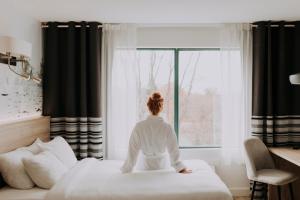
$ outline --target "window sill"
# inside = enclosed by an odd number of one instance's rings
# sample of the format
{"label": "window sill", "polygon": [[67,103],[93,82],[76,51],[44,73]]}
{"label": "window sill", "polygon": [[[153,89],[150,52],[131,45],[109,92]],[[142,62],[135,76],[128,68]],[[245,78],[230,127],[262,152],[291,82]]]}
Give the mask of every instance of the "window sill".
{"label": "window sill", "polygon": [[180,146],[179,149],[218,149],[222,147],[219,145],[212,145],[210,146]]}

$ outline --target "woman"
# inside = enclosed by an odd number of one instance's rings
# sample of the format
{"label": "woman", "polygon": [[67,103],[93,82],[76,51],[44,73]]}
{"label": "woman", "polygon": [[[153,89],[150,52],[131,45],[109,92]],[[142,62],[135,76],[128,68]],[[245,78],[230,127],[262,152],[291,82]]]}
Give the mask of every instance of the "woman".
{"label": "woman", "polygon": [[175,168],[176,172],[183,173],[191,173],[191,170],[187,169],[184,164],[180,160],[180,156],[175,134],[174,133],[172,126],[165,122],[159,115],[163,108],[163,99],[160,93],[153,93],[151,97],[149,97],[147,105],[151,115],[149,115],[147,119],[137,123],[134,129],[130,138],[129,144],[129,148],[127,158],[124,164],[121,169],[122,173],[127,173],[132,172],[137,160],[140,149],[143,153],[144,157],[144,170],[155,170],[162,169],[166,168],[166,160],[167,156],[166,152],[166,148],[169,154],[172,168]]}

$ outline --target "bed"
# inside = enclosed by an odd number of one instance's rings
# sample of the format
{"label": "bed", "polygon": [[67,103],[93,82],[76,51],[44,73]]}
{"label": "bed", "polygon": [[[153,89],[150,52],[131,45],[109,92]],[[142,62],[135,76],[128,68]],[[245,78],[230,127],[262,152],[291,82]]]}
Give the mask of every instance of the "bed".
{"label": "bed", "polygon": [[0,189],[0,200],[44,200],[45,196],[48,191],[49,190],[42,189],[37,187],[27,190],[20,190],[11,188],[11,187],[6,186]]}
{"label": "bed", "polygon": [[[43,116],[38,116],[34,117],[28,117],[24,119],[5,121],[0,122],[0,153],[8,152],[16,149],[20,147],[28,146],[34,142],[36,138],[40,138],[43,142],[49,141],[50,121],[49,117]],[[8,186],[3,186],[5,187],[0,188],[0,200],[43,200],[45,196],[48,191],[37,187],[27,190],[20,190],[12,188]]]}
{"label": "bed", "polygon": [[[80,161],[74,166],[49,190],[44,190],[36,187],[28,190],[18,190],[10,188],[6,186],[0,189],[0,200],[88,200],[170,200],[232,200],[232,197],[228,189],[210,166],[206,162],[199,160],[193,160],[185,161],[186,165],[193,169],[193,174],[180,174],[171,169],[144,172],[140,170],[130,174],[121,174],[120,169],[123,161],[116,161],[112,160],[100,161],[93,158],[87,158]],[[0,140],[1,146],[0,151],[1,153],[13,150],[19,147],[29,145],[38,137],[42,138],[45,141],[49,140],[49,118],[43,117],[39,118],[2,125],[0,125],[0,137],[5,138],[6,141]],[[6,137],[8,133],[10,136]]]}
{"label": "bed", "polygon": [[183,174],[175,173],[174,169],[142,172],[137,172],[129,174],[120,174],[121,161],[105,161],[101,162],[92,158],[82,160],[65,175],[46,195],[45,200],[85,200],[83,199],[95,200],[152,200],[232,200],[231,194],[225,185],[215,173],[208,164],[200,160],[196,160],[184,161],[195,172],[191,174]]}

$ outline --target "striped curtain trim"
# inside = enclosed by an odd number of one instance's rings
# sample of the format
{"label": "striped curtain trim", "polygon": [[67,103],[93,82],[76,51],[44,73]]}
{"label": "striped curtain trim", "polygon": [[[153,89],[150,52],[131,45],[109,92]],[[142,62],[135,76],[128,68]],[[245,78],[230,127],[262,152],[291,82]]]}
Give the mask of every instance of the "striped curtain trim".
{"label": "striped curtain trim", "polygon": [[286,115],[270,116],[262,116],[252,115],[252,119],[275,119],[273,118],[277,119],[292,118],[300,119],[300,115]]}
{"label": "striped curtain trim", "polygon": [[253,136],[256,136],[260,138],[264,141],[266,145],[271,146],[287,146],[300,145],[300,115],[283,115],[281,116],[252,116],[252,129],[251,131]]}
{"label": "striped curtain trim", "polygon": [[103,133],[102,118],[86,117],[60,117],[58,118],[51,118],[50,123],[51,121],[50,128],[51,138],[58,136],[62,136],[69,143],[78,159],[82,159],[88,157],[94,157],[103,160]]}

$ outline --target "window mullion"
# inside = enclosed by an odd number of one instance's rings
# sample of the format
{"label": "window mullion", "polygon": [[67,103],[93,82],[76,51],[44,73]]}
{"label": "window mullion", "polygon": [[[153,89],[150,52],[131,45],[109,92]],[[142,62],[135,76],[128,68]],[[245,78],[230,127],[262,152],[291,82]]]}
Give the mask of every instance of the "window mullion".
{"label": "window mullion", "polygon": [[178,84],[179,78],[179,49],[174,49],[174,84],[174,128],[179,142],[179,82]]}

